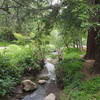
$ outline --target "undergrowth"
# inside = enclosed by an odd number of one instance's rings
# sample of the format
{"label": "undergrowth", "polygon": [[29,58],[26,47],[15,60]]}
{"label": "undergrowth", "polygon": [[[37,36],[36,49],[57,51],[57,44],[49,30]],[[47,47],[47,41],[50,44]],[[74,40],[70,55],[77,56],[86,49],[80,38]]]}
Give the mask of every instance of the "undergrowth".
{"label": "undergrowth", "polygon": [[64,51],[64,60],[60,61],[56,68],[57,76],[57,78],[59,85],[61,88],[62,89],[60,95],[60,100],[100,100],[100,77],[96,77],[90,80],[84,81],[83,80],[84,76],[85,77],[83,72],[82,72],[84,60],[80,58],[80,55],[85,53],[81,53],[80,51],[70,49],[72,50],[68,51]]}
{"label": "undergrowth", "polygon": [[4,47],[9,45],[12,44],[5,41],[3,41],[1,42],[0,40],[0,47]]}
{"label": "undergrowth", "polygon": [[26,74],[27,71],[27,74],[30,68],[31,68],[32,71],[37,72],[40,70],[41,70],[41,68],[40,64],[39,59],[36,52],[37,52],[37,49],[36,48],[32,48],[33,46],[32,47],[28,45],[29,46],[22,46],[14,45],[10,45],[9,47],[1,52],[0,53],[0,95],[4,95],[8,93],[12,93],[10,92],[14,90],[13,89],[17,84],[18,83],[20,82],[20,77],[21,79],[22,75]]}

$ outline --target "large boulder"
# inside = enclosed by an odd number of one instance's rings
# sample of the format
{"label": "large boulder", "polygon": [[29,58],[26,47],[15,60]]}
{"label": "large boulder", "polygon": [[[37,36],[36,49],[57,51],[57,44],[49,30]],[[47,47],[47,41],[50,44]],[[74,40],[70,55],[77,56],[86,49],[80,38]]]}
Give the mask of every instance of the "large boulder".
{"label": "large boulder", "polygon": [[36,89],[37,87],[36,83],[35,83],[30,80],[23,80],[21,83],[22,87],[23,85],[23,90],[27,92],[27,91],[31,91]]}
{"label": "large boulder", "polygon": [[41,85],[46,83],[46,80],[40,80],[37,82]]}
{"label": "large boulder", "polygon": [[47,96],[46,96],[44,100],[56,100],[56,96],[52,93],[50,94]]}

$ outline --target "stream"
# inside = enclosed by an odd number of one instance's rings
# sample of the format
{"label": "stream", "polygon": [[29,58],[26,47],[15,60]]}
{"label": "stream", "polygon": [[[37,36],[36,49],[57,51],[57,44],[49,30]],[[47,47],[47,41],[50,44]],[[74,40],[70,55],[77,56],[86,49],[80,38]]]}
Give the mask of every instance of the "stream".
{"label": "stream", "polygon": [[21,93],[20,92],[21,88],[19,85],[18,88],[16,88],[18,93],[15,93],[14,97],[10,97],[6,96],[4,97],[0,97],[0,100],[44,100],[45,97],[51,93],[52,93],[57,97],[59,97],[58,91],[60,90],[57,88],[56,78],[55,67],[56,62],[57,64],[57,59],[54,59],[48,58],[45,60],[45,64],[44,68],[38,76],[37,80],[38,79],[41,79],[39,77],[43,76],[47,76],[48,78],[49,79],[45,81],[47,82],[43,85],[38,85],[38,87],[35,91],[28,93],[23,93],[25,94]]}
{"label": "stream", "polygon": [[48,59],[45,61],[45,64],[44,69],[41,73],[40,76],[44,75],[49,77],[49,80],[47,80],[46,84],[42,85],[39,85],[36,91],[35,91],[31,94],[24,97],[22,100],[44,100],[44,99],[48,94],[52,93],[56,95],[57,97],[57,92],[58,90],[56,80],[55,68],[54,64],[53,64],[50,62],[48,62],[52,60]]}

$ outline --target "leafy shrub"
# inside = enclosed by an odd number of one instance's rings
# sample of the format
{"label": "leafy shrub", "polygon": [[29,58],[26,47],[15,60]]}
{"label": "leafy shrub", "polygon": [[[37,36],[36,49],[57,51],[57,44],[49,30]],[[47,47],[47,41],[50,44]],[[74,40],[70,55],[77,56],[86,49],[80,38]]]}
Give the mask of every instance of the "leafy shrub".
{"label": "leafy shrub", "polygon": [[6,76],[1,79],[0,80],[0,95],[5,95],[5,94],[10,92],[14,87],[16,84],[16,83],[15,79],[10,76]]}
{"label": "leafy shrub", "polygon": [[14,35],[13,34],[12,29],[8,27],[0,27],[0,40],[11,41],[15,39]]}
{"label": "leafy shrub", "polygon": [[15,84],[16,86],[17,80],[20,76],[19,72],[20,73],[21,72],[17,67],[13,66],[12,67],[9,61],[9,58],[7,56],[0,54],[0,70],[1,68],[0,73],[0,95],[5,95],[6,93],[10,93],[8,92],[12,90],[10,89],[12,89]]}
{"label": "leafy shrub", "polygon": [[[69,100],[99,100],[100,98],[100,89],[99,91],[100,87],[100,83],[99,85],[100,81],[100,77],[95,77],[97,78],[94,78],[85,82],[82,82],[80,85],[80,87],[75,89],[76,88],[72,89],[69,89],[69,92],[67,88],[66,87],[61,95],[61,99],[59,100],[66,100],[68,99],[64,99],[67,98],[69,99],[68,100],[71,99]],[[64,94],[63,96],[62,98],[62,94]]]}
{"label": "leafy shrub", "polygon": [[84,81],[82,80],[84,76],[84,72],[83,74],[82,71],[81,71],[83,67],[83,60],[79,58],[79,55],[83,53],[78,52],[80,51],[75,51],[75,53],[72,49],[71,51],[73,51],[72,53],[69,51],[65,52],[67,53],[63,52],[65,53],[65,59],[58,64],[57,67],[57,72],[58,82],[62,85],[63,83],[63,89],[60,95],[60,100],[99,100],[100,98],[100,77],[97,77],[90,80]]}
{"label": "leafy shrub", "polygon": [[30,41],[30,37],[23,35],[20,33],[14,33],[14,35],[17,40],[16,42],[19,44],[20,44],[24,45]]}
{"label": "leafy shrub", "polygon": [[100,91],[100,77],[95,77],[97,78],[94,78],[90,80],[86,81],[81,84],[80,90],[86,91],[85,92],[90,94],[94,94],[99,91]]}
{"label": "leafy shrub", "polygon": [[14,86],[19,82],[19,80],[24,73],[24,72],[30,68],[33,70],[37,71],[36,72],[40,70],[41,69],[40,65],[39,60],[36,53],[37,49],[35,48],[37,47],[33,48],[29,45],[25,46],[11,45],[9,47],[0,53],[0,70],[1,68],[0,73],[0,95],[4,95],[5,94],[10,92],[8,91],[11,91]]}
{"label": "leafy shrub", "polygon": [[83,51],[82,53],[79,49],[75,48],[71,48],[67,49],[67,47],[64,51],[63,55],[65,59],[69,59],[78,58],[79,60],[80,56],[81,55],[85,53]]}
{"label": "leafy shrub", "polygon": [[0,46],[3,47],[10,45],[11,43],[4,41],[1,42],[0,40]]}
{"label": "leafy shrub", "polygon": [[71,85],[70,86],[73,84],[74,84],[74,87],[78,85],[79,85],[81,78],[82,80],[83,75],[81,71],[83,67],[82,64],[82,60],[78,59],[70,59],[66,60],[66,59],[62,61],[57,65],[57,72],[58,82],[64,85],[65,86]]}

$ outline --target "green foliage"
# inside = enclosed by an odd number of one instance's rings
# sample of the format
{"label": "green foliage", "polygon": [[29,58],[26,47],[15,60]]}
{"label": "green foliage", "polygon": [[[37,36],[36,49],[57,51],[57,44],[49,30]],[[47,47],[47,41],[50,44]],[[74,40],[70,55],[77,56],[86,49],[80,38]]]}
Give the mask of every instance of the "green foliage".
{"label": "green foliage", "polygon": [[14,33],[15,38],[18,39],[15,41],[19,44],[20,44],[24,45],[30,41],[30,37],[23,35],[20,33]]}
{"label": "green foliage", "polygon": [[4,95],[8,93],[13,90],[15,85],[16,85],[15,79],[13,77],[9,76],[6,76],[2,79],[0,79],[0,95]]}
{"label": "green foliage", "polygon": [[[1,81],[0,86],[0,94],[5,94],[6,92],[7,94],[10,89],[11,88],[7,86],[13,86],[13,82],[20,78],[21,76],[27,68],[32,67],[32,69],[36,71],[40,69],[39,65],[39,61],[43,59],[46,51],[45,50],[45,45],[50,43],[54,45],[54,49],[59,47],[60,46],[65,46],[68,48],[73,46],[73,47],[77,46],[79,49],[82,45],[82,43],[83,33],[87,33],[88,28],[91,26],[95,27],[100,26],[99,21],[100,14],[98,14],[100,6],[95,4],[92,4],[86,0],[61,0],[61,6],[57,5],[50,5],[50,1],[48,0],[16,0],[5,0],[1,0],[0,2],[1,6],[0,17],[0,41],[4,40],[8,41],[16,39],[17,44],[20,44],[25,46],[21,46],[13,45],[8,47],[4,52],[0,51],[3,54],[0,54],[0,77]],[[79,88],[83,75],[81,71],[82,69],[82,60],[78,59],[80,58],[80,54],[84,54],[79,51],[80,50],[66,49],[63,55],[65,59],[61,62],[60,62],[57,68],[57,74],[59,78],[59,82],[60,80],[66,88],[70,89],[75,88]],[[85,89],[86,91],[87,87],[90,91],[95,91],[96,87],[93,86],[94,84],[95,82],[91,84],[92,83],[88,82],[83,84],[86,86],[82,85],[81,89]],[[80,91],[72,92],[73,98],[74,99],[75,94],[77,99],[78,100],[78,95],[84,96],[84,95],[89,92],[78,90]],[[50,35],[50,31],[57,29],[57,32],[53,31],[50,37],[48,39],[47,35]],[[26,46],[27,43],[30,43],[30,41],[33,42],[32,46],[28,45]],[[87,94],[87,97],[83,97],[88,100],[87,98],[91,96]],[[92,88],[90,90],[90,86],[94,87]],[[61,35],[58,34],[59,31]],[[8,84],[6,83],[8,80]],[[48,40],[51,39],[51,41]],[[93,19],[95,20],[90,20]],[[56,56],[51,56],[54,57]],[[80,93],[78,92],[81,91]],[[81,96],[79,99],[80,100]]]}
{"label": "green foliage", "polygon": [[63,55],[65,59],[71,59],[76,58],[80,58],[80,55],[84,54],[84,52],[81,52],[80,49],[74,48],[68,48],[70,49],[66,48],[65,49]]}
{"label": "green foliage", "polygon": [[94,78],[83,83],[82,83],[80,88],[83,92],[84,91],[89,94],[94,94],[99,91],[100,91],[99,89],[100,87],[100,83],[99,85],[100,81],[100,77],[95,77],[97,78]]}
{"label": "green foliage", "polygon": [[36,50],[36,46],[35,48],[32,48],[31,44],[26,46],[11,45],[6,49],[0,53],[0,70],[1,68],[0,73],[0,95],[5,95],[5,94],[10,92],[15,85],[19,82],[19,80],[26,70],[28,73],[28,69],[31,68],[31,70],[36,71],[36,72],[40,70],[41,70],[40,63],[38,57],[35,52],[36,52],[37,48]]}
{"label": "green foliage", "polygon": [[[60,95],[60,100],[99,100],[100,98],[100,77],[97,77],[90,80],[85,81],[81,80],[84,78],[84,73],[81,72],[83,71],[81,71],[83,67],[83,60],[79,58],[78,54],[79,55],[81,54],[79,50],[78,52],[76,49],[71,49],[67,51],[66,49],[64,52],[64,54],[67,53],[65,54],[69,56],[64,57],[67,59],[65,59],[58,64],[57,68],[57,72],[58,82],[62,84],[59,85],[63,85],[63,90]],[[71,51],[73,55],[74,53],[74,56],[71,55]],[[76,54],[77,52],[77,56]]]}
{"label": "green foliage", "polygon": [[1,42],[0,43],[0,47],[4,47],[10,45],[11,43],[3,41]]}
{"label": "green foliage", "polygon": [[10,41],[15,39],[13,33],[12,34],[12,29],[8,27],[0,27],[0,40]]}
{"label": "green foliage", "polygon": [[53,30],[52,31],[50,35],[50,39],[49,40],[50,44],[55,46],[55,48],[63,47],[64,46],[63,39],[59,32],[60,31],[55,29]]}
{"label": "green foliage", "polygon": [[100,89],[100,83],[99,85],[100,81],[100,77],[95,77],[97,78],[94,78],[85,82],[83,82],[81,83],[79,88],[77,89],[69,89],[69,92],[67,88],[65,88],[62,94],[64,94],[64,97],[60,97],[62,98],[59,100],[66,100],[68,99],[64,99],[67,98],[69,99],[68,100],[71,99],[69,100],[99,100],[100,98],[100,92],[99,87]]}
{"label": "green foliage", "polygon": [[80,59],[76,58],[71,58],[73,59],[65,59],[58,64],[57,69],[57,74],[59,84],[61,82],[62,85],[68,87],[66,86],[74,88],[79,86],[80,83],[82,78],[83,78],[84,75],[83,75],[81,71],[83,67],[82,62],[84,62]]}

